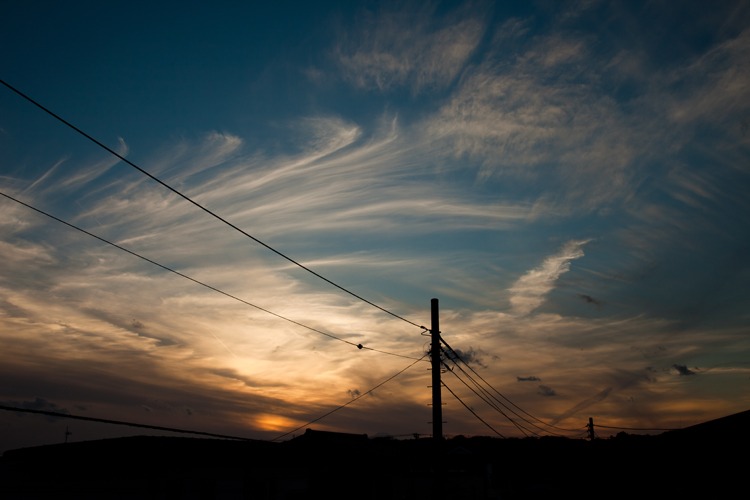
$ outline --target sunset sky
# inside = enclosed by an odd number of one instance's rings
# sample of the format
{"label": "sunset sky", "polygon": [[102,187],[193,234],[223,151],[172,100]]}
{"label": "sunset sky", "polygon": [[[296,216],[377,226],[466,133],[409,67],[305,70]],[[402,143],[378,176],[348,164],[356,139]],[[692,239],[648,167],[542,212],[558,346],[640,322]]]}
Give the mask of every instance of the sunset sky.
{"label": "sunset sky", "polygon": [[[307,427],[375,436],[431,435],[429,342],[430,301],[439,299],[441,335],[467,364],[446,360],[443,417],[445,435],[525,436],[518,421],[534,433],[581,437],[591,416],[600,436],[688,426],[750,409],[750,4],[744,1],[396,2],[353,1],[277,2],[0,1],[0,405],[259,439],[287,439]],[[0,410],[0,451],[21,447],[75,440],[148,433],[138,429]],[[473,379],[508,407],[475,390]]]}

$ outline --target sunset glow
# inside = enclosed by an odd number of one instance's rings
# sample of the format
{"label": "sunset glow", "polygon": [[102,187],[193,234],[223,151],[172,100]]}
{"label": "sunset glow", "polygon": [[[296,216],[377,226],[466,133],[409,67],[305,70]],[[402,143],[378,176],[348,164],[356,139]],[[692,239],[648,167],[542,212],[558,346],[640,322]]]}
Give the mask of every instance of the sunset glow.
{"label": "sunset glow", "polygon": [[[377,436],[430,435],[430,299],[439,298],[441,335],[448,345],[442,377],[446,435],[573,435],[584,432],[589,416],[616,435],[617,428],[658,429],[688,426],[750,408],[750,69],[750,8],[746,2],[479,2],[157,2],[153,7],[114,0],[96,8],[89,2],[5,2],[0,9],[0,234],[0,405],[267,440],[302,426]],[[138,430],[0,410],[0,450],[62,441],[70,425],[76,440],[134,433]]]}

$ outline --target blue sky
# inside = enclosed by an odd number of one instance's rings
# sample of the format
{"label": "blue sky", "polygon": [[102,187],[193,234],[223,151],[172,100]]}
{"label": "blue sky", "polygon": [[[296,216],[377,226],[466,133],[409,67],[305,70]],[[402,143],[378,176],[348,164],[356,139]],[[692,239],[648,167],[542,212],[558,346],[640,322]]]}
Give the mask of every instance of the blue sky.
{"label": "blue sky", "polygon": [[[429,363],[417,362],[430,342],[418,325],[430,326],[430,299],[439,298],[442,335],[487,383],[553,432],[583,429],[590,416],[616,434],[618,428],[677,428],[749,409],[749,316],[750,180],[750,10],[744,2],[497,2],[276,2],[271,5],[238,2],[30,2],[0,4],[0,75],[0,182],[0,362],[2,404],[272,440],[358,398],[313,427],[372,435],[430,434]],[[445,434],[520,436],[524,433],[465,386],[466,374],[445,372],[444,406]],[[61,441],[66,424],[80,440],[129,431],[2,412],[3,449]],[[112,154],[11,90],[17,89],[117,153]],[[178,275],[32,210],[20,201],[183,275]],[[339,286],[348,294],[222,222],[213,214]],[[210,211],[203,211],[123,161],[118,154]],[[465,409],[472,407],[491,429]]]}

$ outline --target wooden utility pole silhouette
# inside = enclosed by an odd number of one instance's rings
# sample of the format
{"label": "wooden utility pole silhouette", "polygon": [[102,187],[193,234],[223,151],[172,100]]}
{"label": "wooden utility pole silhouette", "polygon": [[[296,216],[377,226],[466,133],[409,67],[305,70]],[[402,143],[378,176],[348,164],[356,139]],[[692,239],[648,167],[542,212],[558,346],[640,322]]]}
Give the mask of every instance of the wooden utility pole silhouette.
{"label": "wooden utility pole silhouette", "polygon": [[593,419],[592,417],[589,417],[588,429],[589,439],[594,441],[595,437],[594,426]]}
{"label": "wooden utility pole silhouette", "polygon": [[432,412],[433,438],[436,442],[443,440],[442,417],[441,383],[440,342],[439,315],[438,298],[433,298],[431,301],[431,356],[432,378]]}

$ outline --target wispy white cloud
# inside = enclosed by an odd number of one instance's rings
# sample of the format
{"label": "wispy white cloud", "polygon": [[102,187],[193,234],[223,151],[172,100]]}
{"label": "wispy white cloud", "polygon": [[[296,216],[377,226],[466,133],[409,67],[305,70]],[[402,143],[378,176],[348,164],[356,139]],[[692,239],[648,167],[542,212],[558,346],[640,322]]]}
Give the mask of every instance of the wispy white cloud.
{"label": "wispy white cloud", "polygon": [[534,46],[527,52],[522,55],[523,64],[528,67],[537,66],[539,71],[545,73],[551,69],[562,66],[571,64],[582,63],[591,57],[584,40],[558,34],[542,39],[539,44]]}
{"label": "wispy white cloud", "polygon": [[[693,138],[705,126],[723,126],[737,139],[735,143],[716,144],[720,149],[730,151],[742,142],[743,121],[748,101],[748,75],[740,61],[750,45],[744,31],[694,61],[689,60],[677,68],[655,68],[648,54],[630,50],[615,43],[613,56],[592,52],[596,41],[562,29],[544,37],[529,38],[522,22],[504,24],[496,33],[492,51],[485,53],[481,62],[466,69],[455,91],[437,113],[427,119],[424,125],[425,136],[433,139],[434,148],[471,166],[478,164],[477,178],[486,181],[494,179],[542,190],[539,199],[561,211],[574,207],[579,212],[623,202],[633,196],[645,173],[645,165],[657,162],[668,165],[676,155],[692,147]],[[620,85],[634,94],[625,102],[611,92]],[[611,88],[601,82],[614,82]]]}
{"label": "wispy white cloud", "polygon": [[166,147],[159,153],[149,160],[146,170],[152,174],[167,180],[183,183],[191,176],[201,172],[205,173],[229,160],[235,155],[239,153],[244,141],[236,135],[212,131],[205,134],[196,141],[183,138],[175,144]]}
{"label": "wispy white cloud", "polygon": [[54,262],[52,255],[51,249],[45,245],[28,242],[21,242],[17,244],[12,244],[4,241],[0,241],[0,257],[6,264],[18,264],[24,262],[32,262],[37,265],[42,264],[50,264]]}
{"label": "wispy white cloud", "polygon": [[[353,230],[369,233],[429,233],[450,228],[465,230],[487,228],[495,230],[509,227],[530,217],[533,209],[528,203],[500,202],[486,198],[467,199],[459,187],[451,183],[431,184],[423,182],[428,170],[416,160],[421,152],[410,144],[410,138],[400,136],[394,124],[384,131],[384,136],[361,140],[362,130],[357,126],[332,118],[308,119],[298,126],[309,130],[306,149],[290,158],[256,158],[240,157],[222,164],[221,172],[211,171],[210,180],[200,184],[197,199],[243,227],[264,238],[280,235],[329,232],[340,233]],[[106,203],[93,205],[78,217],[82,220],[96,216],[99,224],[113,224],[120,230],[138,222],[139,234],[118,241],[169,238],[171,234],[199,234],[216,226],[208,217],[186,217],[192,208],[160,189],[139,189],[137,199],[132,188],[127,187],[111,194]],[[176,156],[191,156],[193,147],[209,155],[205,142],[192,145],[183,141]],[[203,177],[212,168],[209,163],[204,170],[194,168],[191,175]],[[214,146],[222,149],[223,143]]]}
{"label": "wispy white cloud", "polygon": [[[139,151],[142,166],[263,241],[405,317],[425,323],[430,295],[442,298],[441,327],[448,342],[466,355],[481,353],[477,368],[490,383],[539,417],[582,424],[584,410],[631,426],[645,410],[679,423],[685,415],[750,403],[741,396],[695,398],[696,385],[709,377],[726,377],[720,387],[733,387],[748,374],[730,361],[726,370],[705,370],[715,352],[747,352],[741,325],[721,332],[627,304],[643,298],[636,286],[645,261],[655,269],[676,256],[688,256],[670,270],[684,276],[707,267],[690,259],[720,260],[700,237],[733,207],[737,222],[747,210],[745,152],[750,136],[741,136],[747,77],[742,61],[748,46],[744,31],[693,60],[661,69],[646,52],[621,42],[599,53],[601,38],[567,31],[555,17],[544,34],[532,20],[512,19],[490,34],[484,16],[471,5],[440,20],[437,6],[385,9],[361,21],[365,31],[345,34],[335,52],[343,78],[363,97],[369,92],[417,105],[434,96],[429,109],[408,109],[403,120],[384,114],[374,127],[327,110],[320,94],[315,106],[322,111],[278,127],[280,150],[249,151],[246,132],[202,132],[167,144],[155,154]],[[215,292],[3,200],[0,221],[0,349],[3,378],[23,376],[30,390],[66,394],[60,405],[105,401],[98,408],[140,420],[125,408],[150,408],[153,415],[190,408],[196,422],[268,435],[317,417],[403,369],[411,360],[355,347]],[[2,177],[2,185],[104,237],[260,307],[345,340],[410,357],[422,355],[429,340],[418,330],[322,283],[132,170],[112,172],[116,159],[84,159],[65,152],[27,180]],[[343,430],[413,433],[429,398],[421,365],[321,425]],[[591,234],[608,247],[579,263],[593,266],[574,276],[586,285],[553,308],[543,308],[591,241],[574,239],[547,257],[523,265],[550,216],[557,218],[553,237],[564,242],[574,234]],[[446,409],[452,430],[487,432],[451,400]],[[692,145],[696,130],[707,123],[726,133],[720,141]],[[746,247],[733,218],[722,230]],[[695,377],[678,377],[673,366],[699,367]],[[727,270],[739,284],[743,267]],[[738,311],[746,298],[739,292],[733,296]],[[687,151],[702,152],[700,166]],[[310,70],[321,85],[327,74]],[[12,399],[30,401],[44,392]]]}
{"label": "wispy white cloud", "polygon": [[564,245],[560,252],[547,258],[540,266],[527,272],[517,280],[509,290],[512,309],[515,314],[525,315],[537,308],[544,302],[545,297],[554,287],[561,275],[569,271],[571,261],[584,256],[583,247],[591,240],[582,240],[578,241],[571,241]]}
{"label": "wispy white cloud", "polygon": [[439,112],[427,120],[423,130],[446,154],[458,159],[465,158],[480,166],[477,175],[480,180],[500,179],[517,183],[554,186],[556,204],[566,206],[574,204],[582,211],[626,198],[632,189],[630,182],[632,161],[639,154],[637,144],[645,129],[633,127],[628,117],[613,99],[598,90],[595,75],[570,78],[556,75],[575,65],[576,50],[581,50],[581,42],[569,42],[563,56],[549,62],[557,73],[551,76],[533,61],[543,54],[552,58],[555,54],[545,48],[547,43],[564,47],[559,41],[549,40],[512,64],[500,63],[488,59],[465,74],[457,90]]}
{"label": "wispy white cloud", "polygon": [[746,29],[734,37],[730,38],[714,47],[687,66],[678,69],[668,75],[668,83],[675,88],[671,94],[669,116],[675,123],[682,124],[710,123],[715,125],[724,124],[738,136],[740,131],[739,120],[745,116],[750,106],[750,71],[744,63],[750,56],[750,30]]}
{"label": "wispy white cloud", "polygon": [[[102,159],[91,165],[86,169],[76,169],[77,175],[66,175],[61,184],[63,186],[74,188],[102,176],[121,161],[117,156],[107,153]],[[127,157],[129,150],[129,146],[123,138],[119,137],[117,146],[112,148],[117,154],[123,157]]]}
{"label": "wispy white cloud", "polygon": [[416,92],[435,87],[440,88],[447,86],[456,79],[482,38],[486,24],[476,10],[468,7],[461,8],[448,17],[450,23],[435,17],[434,6],[428,3],[396,7],[390,5],[372,13],[366,13],[356,31],[345,35],[346,42],[337,47],[335,55],[346,79],[359,87],[389,90],[395,87],[410,87]]}

